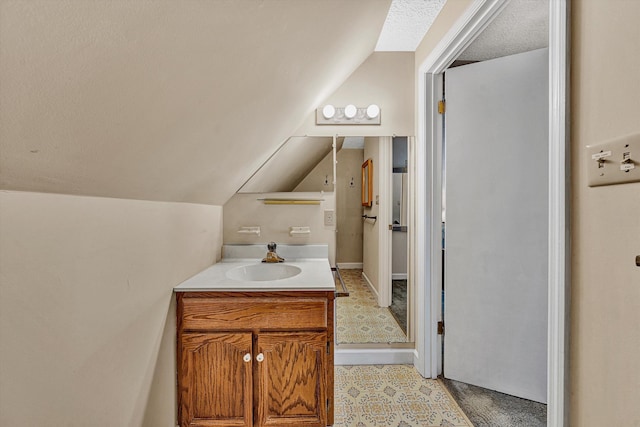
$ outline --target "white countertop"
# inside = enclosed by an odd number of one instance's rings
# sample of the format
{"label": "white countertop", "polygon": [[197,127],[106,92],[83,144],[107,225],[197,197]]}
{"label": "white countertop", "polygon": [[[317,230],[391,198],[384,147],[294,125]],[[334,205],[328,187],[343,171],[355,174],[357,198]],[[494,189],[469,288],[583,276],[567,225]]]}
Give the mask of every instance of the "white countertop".
{"label": "white countertop", "polygon": [[[306,259],[295,259],[274,265],[286,264],[302,269],[300,273],[290,278],[267,281],[241,281],[228,278],[226,273],[233,268],[261,263],[261,259],[248,259],[232,258],[224,260],[211,266],[175,287],[174,292],[213,291],[267,291],[290,290],[335,290],[335,284],[330,265],[327,259],[316,258]],[[271,264],[264,264],[268,267]]]}

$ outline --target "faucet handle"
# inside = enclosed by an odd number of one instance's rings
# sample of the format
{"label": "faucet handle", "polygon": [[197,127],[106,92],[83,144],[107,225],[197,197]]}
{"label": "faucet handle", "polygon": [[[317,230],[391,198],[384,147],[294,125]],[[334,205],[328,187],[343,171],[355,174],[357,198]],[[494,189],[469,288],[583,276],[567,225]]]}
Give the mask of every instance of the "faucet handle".
{"label": "faucet handle", "polygon": [[269,253],[270,252],[275,252],[277,246],[275,242],[271,242],[267,245]]}

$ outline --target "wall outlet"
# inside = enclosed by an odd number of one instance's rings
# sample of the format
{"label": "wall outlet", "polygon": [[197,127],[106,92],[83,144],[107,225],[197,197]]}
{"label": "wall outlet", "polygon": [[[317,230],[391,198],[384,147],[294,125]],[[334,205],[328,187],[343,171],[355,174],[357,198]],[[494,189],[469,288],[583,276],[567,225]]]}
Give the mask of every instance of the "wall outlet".
{"label": "wall outlet", "polygon": [[586,147],[585,159],[589,186],[598,186],[640,181],[640,134],[636,134],[606,142]]}
{"label": "wall outlet", "polygon": [[327,226],[334,226],[335,224],[335,214],[334,210],[324,210],[324,225]]}

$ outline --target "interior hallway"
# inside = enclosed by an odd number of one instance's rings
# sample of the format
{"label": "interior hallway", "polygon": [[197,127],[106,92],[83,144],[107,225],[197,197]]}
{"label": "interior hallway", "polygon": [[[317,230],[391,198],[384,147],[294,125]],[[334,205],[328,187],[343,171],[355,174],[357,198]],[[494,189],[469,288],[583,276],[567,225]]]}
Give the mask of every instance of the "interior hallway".
{"label": "interior hallway", "polygon": [[338,344],[349,343],[373,343],[406,342],[406,336],[388,308],[378,307],[376,298],[362,276],[362,270],[356,269],[341,269],[340,273],[349,293],[349,297],[341,297],[336,299],[336,338]]}

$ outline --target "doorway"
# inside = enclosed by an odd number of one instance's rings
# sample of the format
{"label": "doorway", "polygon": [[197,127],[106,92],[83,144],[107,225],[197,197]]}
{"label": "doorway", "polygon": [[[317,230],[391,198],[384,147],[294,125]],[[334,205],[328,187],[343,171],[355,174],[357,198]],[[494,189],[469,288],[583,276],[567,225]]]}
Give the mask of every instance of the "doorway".
{"label": "doorway", "polygon": [[[338,145],[342,148],[337,152],[336,177],[336,203],[337,235],[336,263],[350,296],[337,299],[336,333],[337,337],[336,359],[338,364],[346,364],[353,360],[357,363],[412,363],[414,345],[411,338],[412,292],[411,276],[408,271],[408,235],[407,219],[410,215],[409,196],[410,165],[408,147],[413,137],[368,137],[338,137]],[[369,204],[361,198],[365,163],[367,171],[371,171],[372,196]],[[396,161],[401,164],[394,173],[393,156],[394,144],[396,148]]]}
{"label": "doorway", "polygon": [[[438,142],[443,132],[437,110],[437,101],[442,89],[442,72],[500,11],[506,2],[498,0],[476,1],[419,69],[424,78],[419,80],[419,113],[418,138],[425,138],[424,150],[419,156],[418,179],[424,174],[426,185],[426,199],[418,201],[417,214],[427,219],[416,226],[424,227],[425,241],[416,243],[416,259],[426,259],[424,267],[418,268],[417,279],[426,282],[425,308],[417,318],[423,318],[428,327],[424,334],[417,334],[417,348],[418,352],[424,350],[427,357],[415,365],[426,376],[435,376],[441,373],[442,360],[438,352],[442,341],[437,326],[441,313],[441,295],[440,284],[442,279],[441,228],[441,194],[442,152]],[[567,416],[564,392],[567,336],[565,327],[567,320],[566,302],[567,266],[568,252],[566,248],[567,186],[564,160],[567,152],[566,118],[567,50],[567,3],[563,1],[549,2],[549,76],[549,185],[548,208],[549,228],[548,241],[549,253],[548,286],[549,299],[548,322],[547,392],[548,410],[547,422],[549,426],[561,426],[566,422]],[[417,146],[420,151],[423,145],[418,142]]]}

